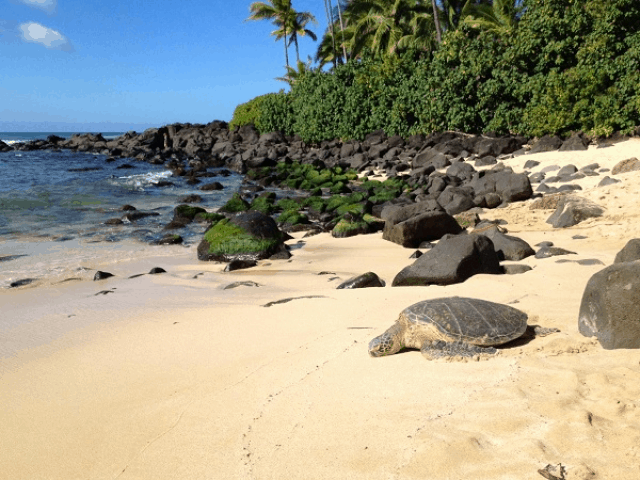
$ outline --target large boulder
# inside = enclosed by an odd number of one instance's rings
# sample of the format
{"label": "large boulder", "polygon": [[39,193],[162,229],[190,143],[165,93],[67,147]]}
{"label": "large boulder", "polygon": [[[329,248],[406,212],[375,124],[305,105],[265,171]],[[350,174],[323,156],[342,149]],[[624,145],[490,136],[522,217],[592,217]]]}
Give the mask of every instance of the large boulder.
{"label": "large boulder", "polygon": [[463,180],[467,180],[473,178],[473,174],[477,172],[470,163],[464,162],[456,162],[447,168],[446,174],[451,177],[457,177]]}
{"label": "large boulder", "polygon": [[476,196],[481,196],[490,193],[495,193],[499,195],[503,202],[512,202],[530,199],[533,194],[530,181],[526,174],[516,174],[510,171],[505,170],[496,172],[488,171],[475,174],[473,179],[466,184],[474,189]]}
{"label": "large boulder", "polygon": [[397,274],[391,286],[447,285],[464,282],[468,278],[476,274],[498,274],[502,273],[498,257],[495,251],[493,243],[488,237],[481,235],[461,235],[444,238],[432,249],[422,255],[411,265],[405,268]]}
{"label": "large boulder", "polygon": [[561,138],[557,136],[545,135],[538,140],[532,147],[530,151],[531,154],[535,153],[539,153],[552,151],[557,150],[561,147],[564,142]]}
{"label": "large boulder", "polygon": [[492,226],[482,231],[482,235],[484,235],[491,239],[494,245],[494,248],[500,260],[518,261],[530,256],[535,255],[535,252],[531,246],[525,241],[517,237],[507,235],[499,231],[497,226]]}
{"label": "large boulder", "polygon": [[589,218],[598,217],[604,213],[604,209],[595,203],[584,198],[573,195],[566,195],[558,198],[558,203],[555,212],[547,219],[547,223],[551,224],[555,228],[566,228],[577,224]]}
{"label": "large boulder", "polygon": [[437,169],[445,167],[451,165],[451,164],[446,155],[434,149],[430,148],[427,148],[417,155],[416,155],[412,162],[412,168],[418,168],[432,165],[433,167]]}
{"label": "large boulder", "polygon": [[575,132],[566,140],[562,144],[559,149],[561,151],[580,151],[587,150],[590,142],[589,141],[582,132]]}
{"label": "large boulder", "polygon": [[608,349],[631,348],[640,348],[640,291],[640,261],[614,264],[594,274],[588,282],[584,292],[580,308],[578,323],[580,333],[587,337],[596,336],[603,348]]}
{"label": "large boulder", "polygon": [[640,260],[640,238],[636,238],[628,241],[621,251],[619,251],[614,260],[614,264],[633,261]]}
{"label": "large boulder", "polygon": [[445,212],[434,200],[406,205],[393,205],[382,210],[381,217],[385,222],[383,234],[383,239],[396,243],[409,248],[417,248],[422,242],[439,239],[446,234],[456,234],[462,231],[461,227],[453,217]]}
{"label": "large boulder", "polygon": [[207,231],[197,250],[198,260],[209,261],[256,260],[270,257],[279,249],[286,237],[279,229],[274,219],[257,211],[250,211],[228,219],[220,220]]}
{"label": "large boulder", "polygon": [[436,200],[430,199],[420,202],[410,202],[403,199],[397,199],[397,203],[393,204],[393,203],[384,204],[379,215],[381,219],[394,225],[415,216],[432,211],[441,211],[443,210]]}
{"label": "large boulder", "polygon": [[640,170],[640,159],[633,157],[628,159],[627,159],[620,162],[614,166],[611,172],[614,175]]}
{"label": "large boulder", "polygon": [[475,153],[480,157],[490,156],[497,157],[500,155],[512,153],[520,148],[524,142],[524,138],[512,137],[501,137],[499,138],[484,138],[475,144]]}
{"label": "large boulder", "polygon": [[468,187],[457,187],[447,186],[440,194],[437,199],[437,201],[445,210],[450,215],[455,215],[467,211],[475,206],[474,199],[474,192],[472,188]]}
{"label": "large boulder", "polygon": [[241,138],[243,143],[254,144],[258,142],[260,138],[259,132],[256,129],[253,124],[247,124],[239,128],[237,132]]}

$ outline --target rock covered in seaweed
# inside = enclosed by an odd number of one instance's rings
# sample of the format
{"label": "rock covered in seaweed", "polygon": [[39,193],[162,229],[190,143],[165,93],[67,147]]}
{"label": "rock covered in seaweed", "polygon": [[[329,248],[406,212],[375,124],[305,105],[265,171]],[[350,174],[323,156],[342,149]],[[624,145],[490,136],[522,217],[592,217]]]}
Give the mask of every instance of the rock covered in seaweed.
{"label": "rock covered in seaweed", "polygon": [[205,234],[203,239],[198,247],[198,259],[204,261],[231,261],[236,259],[253,260],[268,258],[278,250],[285,240],[285,236],[278,228],[277,224],[272,218],[257,211],[251,211],[246,213],[242,213],[228,219],[223,219],[214,224]]}

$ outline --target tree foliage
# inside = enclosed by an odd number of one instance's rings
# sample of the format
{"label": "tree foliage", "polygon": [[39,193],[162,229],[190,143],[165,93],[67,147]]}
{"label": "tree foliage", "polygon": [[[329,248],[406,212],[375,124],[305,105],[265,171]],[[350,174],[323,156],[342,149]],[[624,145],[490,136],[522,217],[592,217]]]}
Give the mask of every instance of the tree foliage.
{"label": "tree foliage", "polygon": [[[408,135],[433,131],[454,130],[476,133],[488,131],[528,135],[561,134],[581,130],[594,135],[603,135],[640,125],[640,3],[635,0],[527,0],[523,3],[495,0],[491,5],[469,2],[449,2],[449,20],[441,19],[445,29],[441,43],[428,49],[409,41],[391,53],[389,45],[400,46],[403,36],[372,33],[372,39],[353,59],[327,73],[318,69],[307,72],[294,83],[290,92],[269,97],[268,114],[262,100],[255,125],[262,131],[275,129],[298,134],[306,141],[315,142],[334,138],[361,139],[371,131],[382,129],[388,134]],[[348,14],[350,3],[345,10],[347,39],[354,20]],[[401,25],[408,27],[418,16],[406,16]],[[375,28],[397,24],[383,22],[383,14]],[[388,0],[387,4],[400,5],[404,0]]]}

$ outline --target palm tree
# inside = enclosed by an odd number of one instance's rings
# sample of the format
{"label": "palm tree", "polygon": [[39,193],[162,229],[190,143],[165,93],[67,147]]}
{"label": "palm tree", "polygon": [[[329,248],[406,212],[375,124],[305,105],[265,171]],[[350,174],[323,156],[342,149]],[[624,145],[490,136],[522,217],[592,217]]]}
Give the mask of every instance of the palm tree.
{"label": "palm tree", "polygon": [[[413,16],[407,25],[408,29],[405,29],[405,33],[396,44],[391,53],[393,53],[397,50],[404,50],[411,49],[419,51],[430,51],[435,48],[433,31],[435,22],[431,14],[422,13]],[[436,34],[436,42],[437,40],[437,32]]]}
{"label": "palm tree", "polygon": [[463,22],[473,28],[490,32],[495,34],[500,37],[512,32],[516,25],[523,8],[522,4],[517,0],[493,0],[491,5],[482,3],[473,5],[468,9],[468,13]]}
{"label": "palm tree", "polygon": [[405,45],[417,43],[425,46],[430,44],[430,40],[421,38],[423,35],[432,36],[431,29],[425,27],[433,22],[433,18],[430,12],[430,8],[415,0],[362,0],[357,2],[353,2],[347,10],[354,19],[352,40],[350,44],[350,52],[351,58],[357,58],[365,48],[369,48],[374,55],[381,56],[394,53]]}
{"label": "palm tree", "polygon": [[290,66],[286,67],[287,73],[282,77],[276,77],[276,80],[282,81],[287,83],[291,86],[303,77],[308,72],[312,70],[311,65],[312,61],[309,56],[306,63],[299,60],[297,62],[297,70]]}
{"label": "palm tree", "polygon": [[284,39],[285,57],[287,68],[289,65],[287,39],[290,33],[287,26],[291,23],[289,19],[292,11],[291,0],[268,0],[265,2],[254,2],[249,7],[251,14],[246,20],[270,20],[273,24],[279,28],[270,33],[278,40]]}
{"label": "palm tree", "polygon": [[[343,52],[343,56],[346,60],[347,54],[345,42],[345,36],[344,34],[345,26],[342,13],[348,4],[346,0],[339,0],[335,10],[337,10],[337,14],[340,26],[341,36],[341,44]],[[336,12],[333,12],[333,18],[335,22]]]}
{"label": "palm tree", "polygon": [[324,0],[325,10],[327,18],[328,26],[328,31],[325,35],[326,38],[328,33],[331,44],[332,48],[332,54],[331,56],[334,67],[335,68],[337,64],[336,59],[335,36],[334,23],[333,18],[330,12],[332,11],[330,0]]}
{"label": "palm tree", "polygon": [[314,32],[306,28],[309,22],[316,24],[318,23],[314,15],[308,12],[296,12],[292,10],[292,13],[289,18],[288,30],[290,33],[289,46],[293,42],[296,48],[296,56],[297,62],[300,62],[298,40],[298,36],[305,37],[303,36],[308,36],[315,41],[318,39]]}
{"label": "palm tree", "polygon": [[432,0],[432,4],[433,16],[436,32],[437,37],[436,35],[437,42],[438,44],[442,42],[442,30],[439,17],[439,11],[436,2],[436,0]]}

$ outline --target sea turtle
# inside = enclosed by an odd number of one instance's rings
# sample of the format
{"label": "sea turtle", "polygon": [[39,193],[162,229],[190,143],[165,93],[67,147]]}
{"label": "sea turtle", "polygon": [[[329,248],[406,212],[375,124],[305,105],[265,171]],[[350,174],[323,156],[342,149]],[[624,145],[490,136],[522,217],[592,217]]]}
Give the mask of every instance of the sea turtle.
{"label": "sea turtle", "polygon": [[408,307],[401,312],[395,324],[381,335],[373,339],[369,344],[369,354],[375,357],[395,354],[403,348],[417,348],[428,359],[447,357],[470,357],[482,354],[494,354],[498,352],[493,346],[500,345],[520,337],[524,334],[527,328],[527,314],[519,310],[509,306],[478,299],[459,297],[449,297],[418,302]]}

